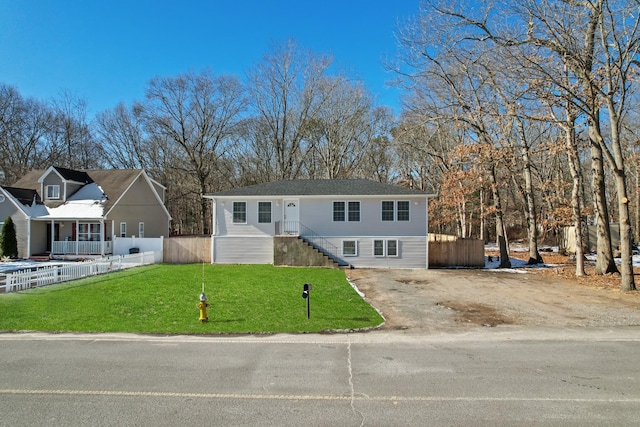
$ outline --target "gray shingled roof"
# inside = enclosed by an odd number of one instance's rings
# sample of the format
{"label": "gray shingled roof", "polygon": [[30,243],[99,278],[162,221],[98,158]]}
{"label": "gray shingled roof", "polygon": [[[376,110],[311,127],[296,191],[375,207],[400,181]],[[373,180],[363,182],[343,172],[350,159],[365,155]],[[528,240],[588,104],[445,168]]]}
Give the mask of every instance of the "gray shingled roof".
{"label": "gray shingled roof", "polygon": [[238,188],[206,195],[212,197],[237,196],[353,196],[391,196],[402,195],[427,196],[427,193],[417,190],[381,183],[375,181],[364,179],[297,179],[293,180],[284,180]]}

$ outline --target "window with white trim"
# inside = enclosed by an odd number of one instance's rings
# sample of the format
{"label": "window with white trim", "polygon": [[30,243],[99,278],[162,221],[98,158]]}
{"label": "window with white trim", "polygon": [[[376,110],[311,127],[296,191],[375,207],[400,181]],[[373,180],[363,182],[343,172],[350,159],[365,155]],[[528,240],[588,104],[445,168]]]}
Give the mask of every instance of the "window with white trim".
{"label": "window with white trim", "polygon": [[360,220],[360,202],[356,201],[349,201],[348,204],[348,221],[351,222],[359,222]]}
{"label": "window with white trim", "polygon": [[47,185],[46,188],[46,195],[47,199],[59,199],[60,197],[60,186],[58,185]]}
{"label": "window with white trim", "polygon": [[333,201],[333,222],[360,222],[360,214],[361,210],[359,201]]}
{"label": "window with white trim", "polygon": [[409,221],[410,219],[410,205],[409,201],[397,201],[397,221]]}
{"label": "window with white trim", "polygon": [[121,222],[120,225],[120,237],[127,237],[127,226],[126,222]]}
{"label": "window with white trim", "polygon": [[143,222],[139,222],[138,235],[139,238],[144,238],[145,232],[145,226],[144,228],[145,223]]}
{"label": "window with white trim", "polygon": [[384,239],[377,239],[373,241],[373,255],[376,257],[398,257],[398,241],[394,239],[382,240]]}
{"label": "window with white trim", "polygon": [[374,240],[373,242],[373,246],[374,256],[378,257],[382,257],[385,255],[384,246],[384,240]]}
{"label": "window with white trim", "polygon": [[395,217],[395,205],[394,201],[382,201],[382,221],[394,221]]}
{"label": "window with white trim", "polygon": [[272,223],[272,206],[271,202],[258,202],[258,223]]}
{"label": "window with white trim", "polygon": [[389,257],[397,257],[398,255],[398,241],[396,240],[387,240],[386,243],[386,255]]}
{"label": "window with white trim", "polygon": [[357,241],[355,240],[343,240],[342,243],[342,252],[343,256],[356,256],[358,255],[357,246]]}
{"label": "window with white trim", "polygon": [[381,221],[410,221],[410,201],[382,201],[381,206]]}
{"label": "window with white trim", "polygon": [[247,224],[247,217],[246,202],[233,202],[233,224]]}

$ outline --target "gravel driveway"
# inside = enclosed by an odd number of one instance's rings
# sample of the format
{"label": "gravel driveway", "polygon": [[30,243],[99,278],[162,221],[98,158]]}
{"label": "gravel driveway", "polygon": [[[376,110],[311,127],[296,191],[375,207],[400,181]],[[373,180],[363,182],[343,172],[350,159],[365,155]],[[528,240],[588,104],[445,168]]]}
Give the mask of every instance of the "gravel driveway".
{"label": "gravel driveway", "polygon": [[640,326],[640,292],[625,293],[615,290],[583,286],[567,280],[531,271],[520,272],[493,270],[439,270],[356,269],[347,271],[347,276],[365,295],[365,299],[382,312],[386,320],[383,329],[392,330],[409,330],[419,332],[460,331],[482,327],[499,327],[503,325],[514,325],[544,327],[595,327]]}

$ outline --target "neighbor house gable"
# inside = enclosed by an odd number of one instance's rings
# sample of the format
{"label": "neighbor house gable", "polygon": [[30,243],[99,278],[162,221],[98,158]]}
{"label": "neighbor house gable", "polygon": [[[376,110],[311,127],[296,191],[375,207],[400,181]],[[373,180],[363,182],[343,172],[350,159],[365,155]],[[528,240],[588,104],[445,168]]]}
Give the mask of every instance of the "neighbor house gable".
{"label": "neighbor house gable", "polygon": [[12,216],[19,213],[26,219],[29,218],[28,208],[30,203],[29,200],[34,201],[32,197],[36,191],[11,187],[0,186],[0,221],[4,222],[8,216]]}
{"label": "neighbor house gable", "polygon": [[164,214],[170,220],[170,215],[164,204],[164,198],[158,193],[157,188],[165,188],[155,181],[151,180],[144,170],[102,170],[98,171],[91,171],[91,174],[95,176],[96,181],[103,189],[109,200],[107,203],[105,217],[110,215],[119,203],[138,185],[142,185],[143,189],[138,188],[138,190],[143,197],[149,197],[160,206]]}

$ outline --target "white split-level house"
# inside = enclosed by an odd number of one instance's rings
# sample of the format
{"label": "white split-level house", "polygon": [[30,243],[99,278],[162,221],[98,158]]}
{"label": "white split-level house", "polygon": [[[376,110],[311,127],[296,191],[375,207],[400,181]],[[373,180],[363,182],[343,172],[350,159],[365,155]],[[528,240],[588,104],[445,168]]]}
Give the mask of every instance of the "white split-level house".
{"label": "white split-level house", "polygon": [[150,178],[143,169],[113,170],[91,170],[81,171],[52,166],[45,170],[32,170],[11,186],[0,186],[0,224],[10,216],[15,224],[19,257],[26,258],[36,255],[72,255],[104,255],[113,253],[113,240],[118,237],[158,238],[168,237],[171,217],[164,204],[165,186]]}
{"label": "white split-level house", "polygon": [[212,263],[224,264],[246,263],[267,264],[274,262],[274,236],[295,235],[319,249],[341,265],[354,267],[428,268],[428,201],[433,195],[418,190],[361,179],[284,180],[238,188],[204,196],[213,203]]}

